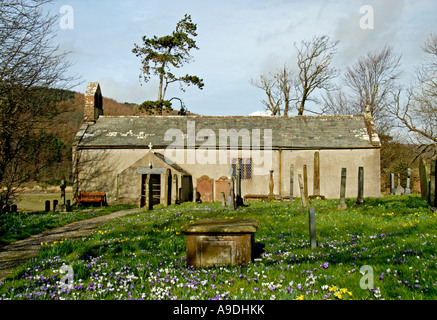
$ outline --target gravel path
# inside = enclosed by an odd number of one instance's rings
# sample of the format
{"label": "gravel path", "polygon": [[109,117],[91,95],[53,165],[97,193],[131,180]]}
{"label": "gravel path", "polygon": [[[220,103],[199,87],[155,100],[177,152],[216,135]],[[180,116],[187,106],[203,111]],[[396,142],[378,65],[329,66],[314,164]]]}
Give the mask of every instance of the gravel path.
{"label": "gravel path", "polygon": [[101,225],[113,219],[138,212],[145,209],[135,208],[134,209],[124,210],[101,216],[68,224],[62,227],[49,230],[39,234],[34,235],[22,240],[20,240],[8,245],[0,247],[0,280],[2,280],[8,275],[14,271],[14,269],[24,264],[32,258],[37,256],[42,242],[48,242],[59,241],[66,238],[72,240],[80,238],[90,234]]}

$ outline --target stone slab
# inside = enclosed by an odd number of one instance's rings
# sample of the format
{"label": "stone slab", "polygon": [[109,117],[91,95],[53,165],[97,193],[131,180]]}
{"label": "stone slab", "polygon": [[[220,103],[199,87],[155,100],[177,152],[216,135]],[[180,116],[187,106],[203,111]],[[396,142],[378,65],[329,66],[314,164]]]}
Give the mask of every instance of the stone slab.
{"label": "stone slab", "polygon": [[224,265],[230,265],[234,266],[247,264],[252,261],[254,253],[254,235],[258,226],[258,221],[251,219],[240,219],[236,220],[218,219],[204,219],[195,222],[183,228],[181,232],[186,235],[186,260],[187,264],[196,268]]}
{"label": "stone slab", "polygon": [[181,232],[186,234],[193,233],[255,233],[257,229],[258,225],[258,221],[254,219],[203,219],[195,222],[183,228]]}

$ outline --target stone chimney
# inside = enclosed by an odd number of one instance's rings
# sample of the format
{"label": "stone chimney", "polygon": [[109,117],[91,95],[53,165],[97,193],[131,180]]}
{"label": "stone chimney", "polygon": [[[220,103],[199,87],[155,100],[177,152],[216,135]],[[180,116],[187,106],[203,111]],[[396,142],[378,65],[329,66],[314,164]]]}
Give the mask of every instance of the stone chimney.
{"label": "stone chimney", "polygon": [[84,122],[91,123],[95,123],[101,114],[103,116],[103,110],[102,105],[103,101],[101,92],[100,87],[98,82],[89,82],[86,89],[85,94],[84,118]]}

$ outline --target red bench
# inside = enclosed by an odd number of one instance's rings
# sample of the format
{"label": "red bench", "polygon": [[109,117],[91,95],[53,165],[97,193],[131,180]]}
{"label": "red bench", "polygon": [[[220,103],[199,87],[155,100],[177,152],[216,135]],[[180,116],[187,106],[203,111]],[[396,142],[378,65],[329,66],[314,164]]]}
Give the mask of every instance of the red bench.
{"label": "red bench", "polygon": [[91,202],[100,203],[100,207],[107,203],[106,202],[106,193],[104,192],[80,192],[78,196],[76,198],[76,205],[79,206],[85,202]]}

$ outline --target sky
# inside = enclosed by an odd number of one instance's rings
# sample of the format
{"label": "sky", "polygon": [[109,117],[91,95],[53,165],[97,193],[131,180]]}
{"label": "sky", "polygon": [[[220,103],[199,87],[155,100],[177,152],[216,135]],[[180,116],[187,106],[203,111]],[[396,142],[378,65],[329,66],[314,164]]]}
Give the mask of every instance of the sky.
{"label": "sky", "polygon": [[[47,8],[55,14],[59,14],[59,29],[55,40],[63,51],[70,51],[69,60],[73,64],[69,73],[79,75],[83,83],[71,89],[83,93],[88,82],[99,82],[103,95],[121,102],[141,103],[146,100],[157,100],[158,79],[152,76],[150,82],[139,81],[141,62],[132,52],[135,43],[141,45],[143,36],[151,37],[171,34],[179,20],[187,13],[197,25],[196,43],[200,50],[191,51],[194,60],[173,72],[177,75],[191,74],[202,78],[205,84],[203,91],[191,85],[183,93],[176,82],[169,88],[165,98],[177,97],[183,100],[189,111],[203,115],[248,115],[264,110],[262,102],[266,93],[251,85],[250,80],[274,71],[284,63],[296,67],[296,50],[294,45],[318,35],[327,34],[333,40],[340,40],[332,65],[342,71],[356,62],[359,57],[390,44],[402,57],[402,81],[407,82],[414,78],[414,70],[424,55],[421,47],[432,32],[437,32],[437,0],[328,1],[276,0],[222,0],[218,1],[200,0],[168,1],[134,0],[112,1],[56,0]],[[316,110],[321,106],[313,105],[311,109]],[[173,108],[180,108],[176,100]]]}

